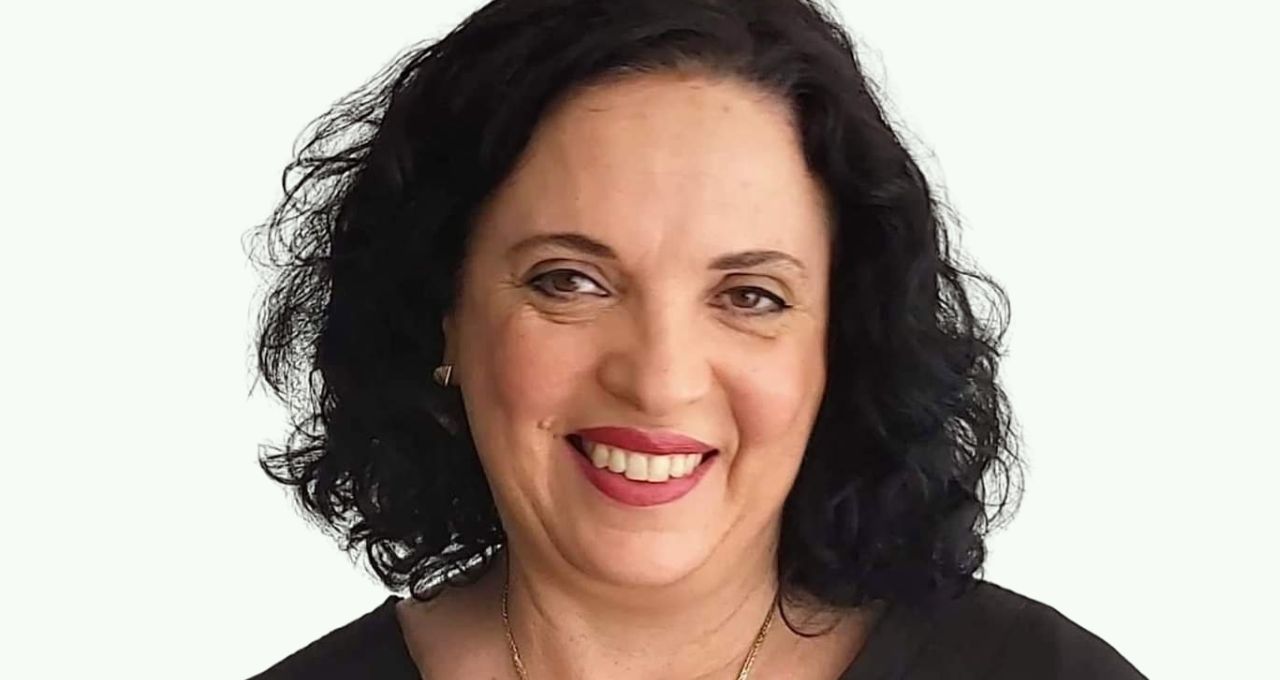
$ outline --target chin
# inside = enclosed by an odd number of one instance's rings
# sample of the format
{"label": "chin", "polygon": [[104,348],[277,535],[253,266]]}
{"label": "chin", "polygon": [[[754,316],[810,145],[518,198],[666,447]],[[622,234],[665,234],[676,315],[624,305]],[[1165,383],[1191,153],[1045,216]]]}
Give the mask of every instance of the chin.
{"label": "chin", "polygon": [[581,550],[567,557],[585,574],[609,584],[642,587],[663,586],[678,582],[694,572],[708,560],[710,553],[709,545],[705,538],[695,533],[686,535],[664,532],[634,532],[612,531],[602,536],[598,531],[588,535]]}

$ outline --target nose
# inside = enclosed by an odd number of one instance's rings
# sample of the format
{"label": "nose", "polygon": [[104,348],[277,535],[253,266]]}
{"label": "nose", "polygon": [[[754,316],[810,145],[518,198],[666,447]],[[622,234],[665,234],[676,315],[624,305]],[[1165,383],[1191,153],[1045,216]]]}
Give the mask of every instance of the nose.
{"label": "nose", "polygon": [[603,353],[599,368],[599,380],[607,392],[641,412],[656,417],[677,413],[680,409],[703,398],[711,387],[712,371],[704,329],[700,332],[696,319],[669,305],[663,308],[635,309],[633,313],[624,315],[625,322],[616,324],[607,331],[609,350]]}

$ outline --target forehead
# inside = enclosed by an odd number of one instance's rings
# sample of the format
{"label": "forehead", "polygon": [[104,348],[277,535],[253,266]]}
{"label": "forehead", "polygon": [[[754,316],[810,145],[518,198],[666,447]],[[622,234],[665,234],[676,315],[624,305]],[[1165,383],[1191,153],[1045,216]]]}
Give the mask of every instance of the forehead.
{"label": "forehead", "polygon": [[539,231],[581,230],[638,253],[662,251],[665,247],[733,246],[801,248],[826,233],[826,199],[820,181],[807,169],[798,132],[786,102],[745,82],[688,74],[668,73],[637,75],[576,91],[544,116],[508,181],[497,191],[490,211],[511,239]]}

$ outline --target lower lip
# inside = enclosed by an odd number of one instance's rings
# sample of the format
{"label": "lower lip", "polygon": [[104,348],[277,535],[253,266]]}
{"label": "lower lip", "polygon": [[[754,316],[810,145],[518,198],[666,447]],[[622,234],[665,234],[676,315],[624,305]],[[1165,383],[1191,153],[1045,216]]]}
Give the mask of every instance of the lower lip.
{"label": "lower lip", "polygon": [[611,472],[606,468],[596,468],[590,460],[565,439],[565,446],[570,455],[578,462],[580,468],[593,486],[610,498],[629,506],[643,507],[659,505],[673,502],[686,495],[695,487],[718,456],[705,459],[688,475],[678,478],[672,478],[665,482],[640,482],[629,479],[620,474]]}

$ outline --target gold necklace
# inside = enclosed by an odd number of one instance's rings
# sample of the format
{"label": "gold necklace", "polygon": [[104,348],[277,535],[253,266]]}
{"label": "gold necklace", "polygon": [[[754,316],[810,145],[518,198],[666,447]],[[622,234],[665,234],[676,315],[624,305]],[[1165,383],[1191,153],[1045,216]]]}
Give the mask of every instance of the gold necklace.
{"label": "gold necklace", "polygon": [[[501,612],[506,636],[511,652],[513,667],[521,680],[529,680],[516,643],[510,627],[508,611],[508,603],[509,581],[504,581],[501,603]],[[776,597],[774,602],[771,606],[759,631],[737,676],[737,680],[747,680],[758,652],[766,637],[771,625],[776,607]]]}

